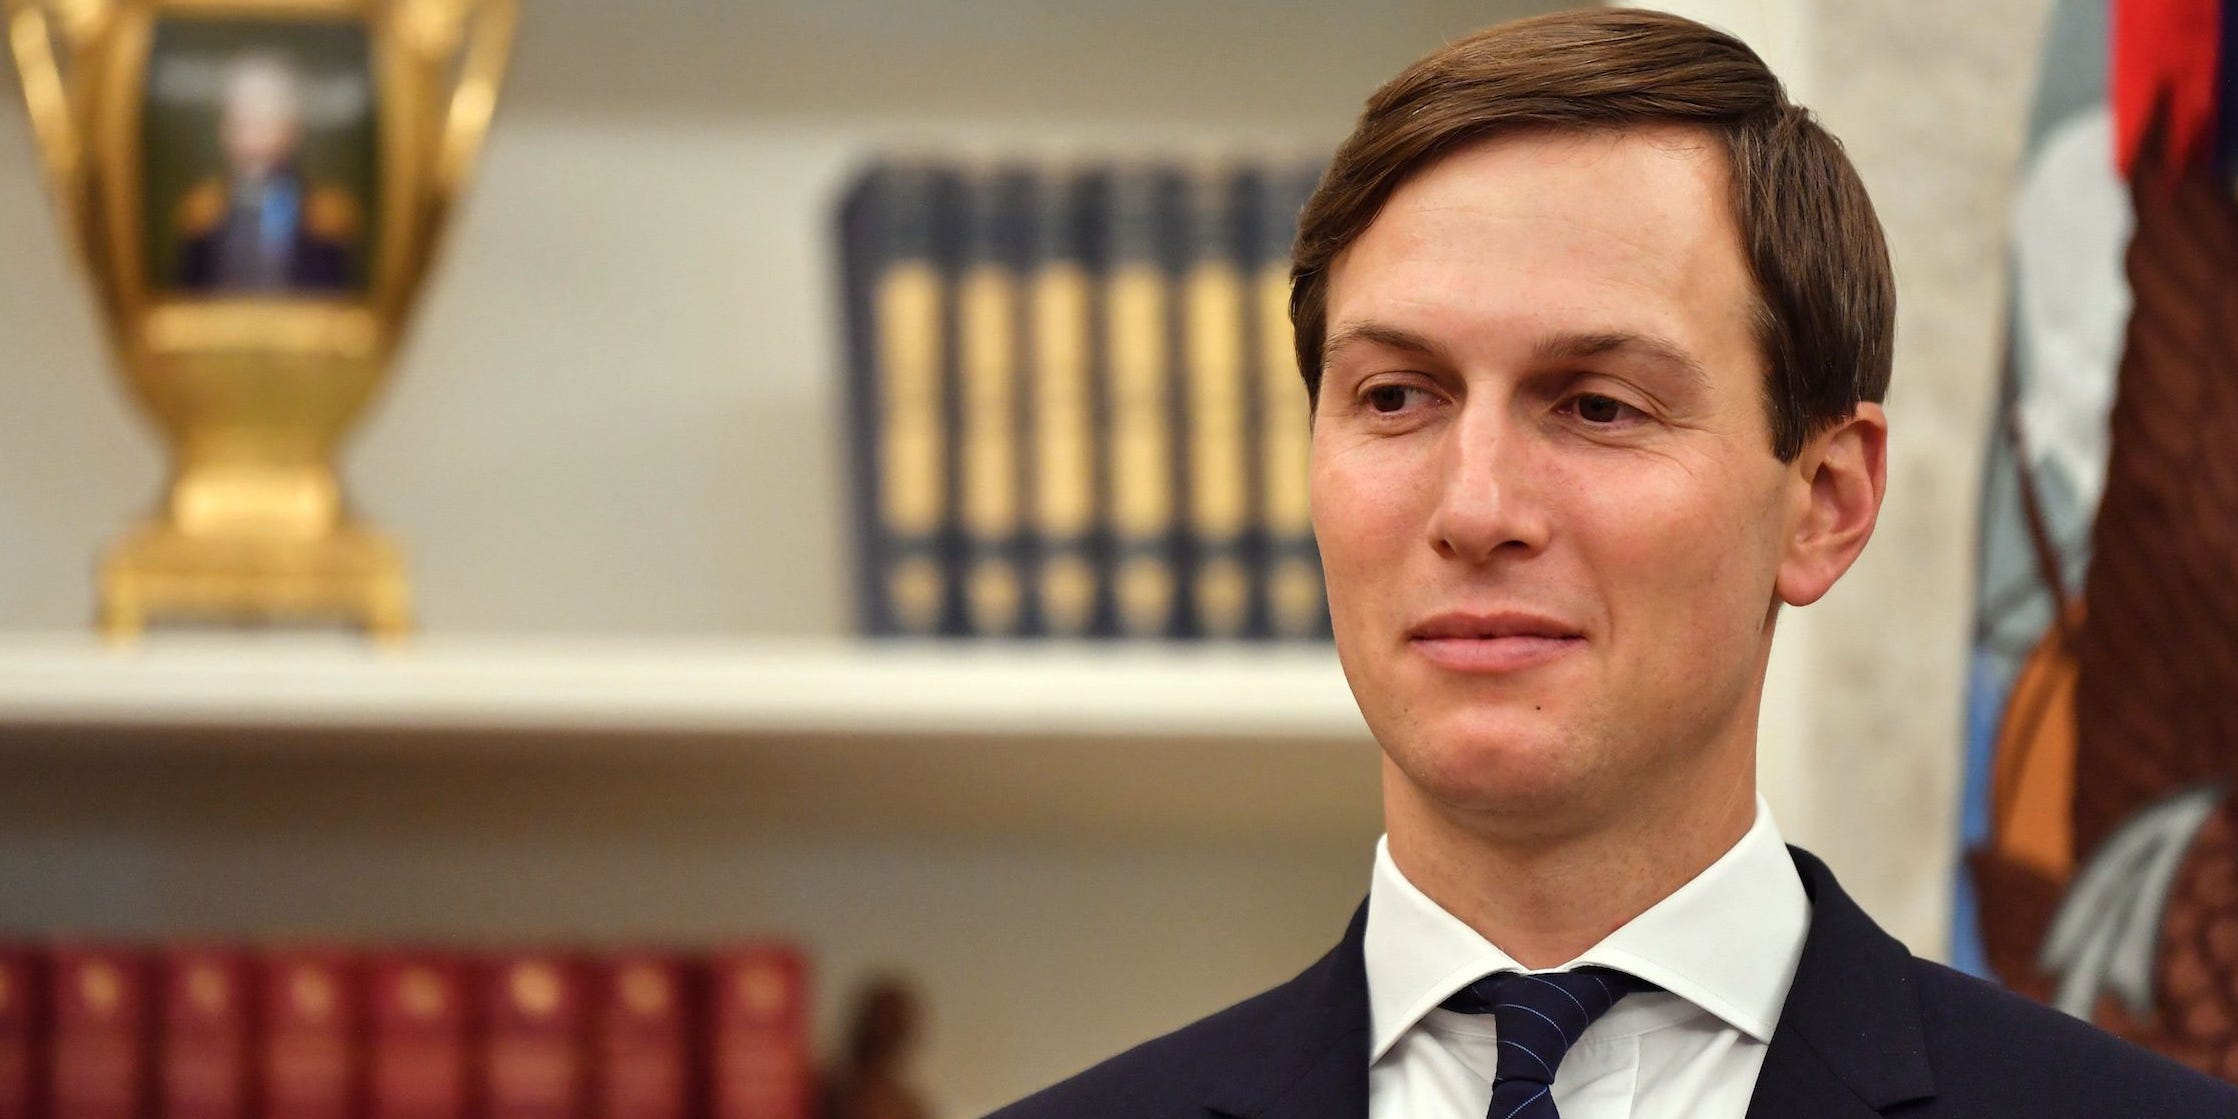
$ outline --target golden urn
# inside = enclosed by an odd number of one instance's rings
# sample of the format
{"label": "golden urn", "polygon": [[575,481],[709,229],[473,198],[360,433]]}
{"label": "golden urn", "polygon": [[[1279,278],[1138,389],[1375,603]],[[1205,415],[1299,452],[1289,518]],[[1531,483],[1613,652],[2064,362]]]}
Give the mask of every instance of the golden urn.
{"label": "golden urn", "polygon": [[517,17],[516,0],[0,0],[30,117],[60,216],[87,270],[118,367],[171,447],[171,477],[160,511],[108,550],[99,573],[99,623],[110,636],[129,637],[159,619],[341,621],[393,638],[411,626],[410,594],[399,549],[353,515],[332,462],[336,447],[387,374],[446,217],[468,178],[491,119]]}

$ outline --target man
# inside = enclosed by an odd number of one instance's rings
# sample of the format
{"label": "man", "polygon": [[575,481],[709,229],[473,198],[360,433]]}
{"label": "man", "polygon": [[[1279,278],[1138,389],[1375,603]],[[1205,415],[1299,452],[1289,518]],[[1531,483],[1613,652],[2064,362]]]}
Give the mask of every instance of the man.
{"label": "man", "polygon": [[227,165],[226,178],[207,180],[188,192],[178,211],[183,242],[178,280],[182,290],[219,294],[329,294],[343,292],[351,283],[353,247],[359,235],[358,207],[343,190],[309,184],[297,163],[302,139],[302,100],[295,72],[285,61],[251,54],[232,66],[221,113],[219,140]]}
{"label": "man", "polygon": [[1450,1119],[1738,1119],[1746,1117],[2238,1116],[2238,1092],[2022,999],[1911,956],[1846,898],[1823,863],[1785,847],[1755,791],[1754,731],[1776,615],[1823,596],[1864,548],[1883,496],[1894,291],[1878,220],[1842,151],[1739,41],[1668,14],[1599,10],[1510,23],[1436,51],[1377,92],[1304,212],[1292,272],[1297,351],[1313,406],[1312,498],[1340,659],[1383,754],[1385,825],[1366,905],[1334,952],[1286,985],[1137,1049],[998,1114],[1003,1119],[1206,1116]]}

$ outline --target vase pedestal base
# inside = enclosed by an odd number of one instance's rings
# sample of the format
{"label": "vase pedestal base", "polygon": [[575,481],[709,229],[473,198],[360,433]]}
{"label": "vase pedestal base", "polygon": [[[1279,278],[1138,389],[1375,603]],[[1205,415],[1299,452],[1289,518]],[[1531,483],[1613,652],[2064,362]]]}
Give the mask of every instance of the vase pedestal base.
{"label": "vase pedestal base", "polygon": [[318,537],[190,535],[169,524],[144,526],[114,547],[104,560],[99,577],[99,628],[111,640],[128,641],[152,624],[168,621],[339,624],[359,627],[380,640],[403,639],[412,629],[410,595],[401,552],[385,538],[366,528],[347,524]]}

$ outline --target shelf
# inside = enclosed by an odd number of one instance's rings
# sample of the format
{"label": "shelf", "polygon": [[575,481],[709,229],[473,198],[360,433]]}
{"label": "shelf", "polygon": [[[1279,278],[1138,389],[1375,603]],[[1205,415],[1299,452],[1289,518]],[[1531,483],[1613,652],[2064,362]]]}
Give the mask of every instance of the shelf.
{"label": "shelf", "polygon": [[88,635],[0,635],[0,732],[19,727],[110,729],[178,728],[415,731],[558,731],[603,734],[676,733],[757,736],[935,736],[1363,740],[1367,733],[1328,647],[909,643],[809,639],[679,640],[428,638],[389,650],[336,638],[159,636],[138,647],[109,648]]}
{"label": "shelf", "polygon": [[129,816],[180,788],[197,804],[264,803],[292,819],[348,812],[362,788],[468,821],[492,808],[476,787],[509,787],[528,779],[579,819],[641,819],[716,831],[745,826],[783,834],[1172,842],[1215,840],[1277,845],[1372,839],[1378,817],[1376,752],[1328,647],[886,643],[829,639],[681,640],[432,637],[389,650],[337,638],[161,635],[138,647],[112,649],[85,635],[17,633],[0,640],[0,779],[94,817]]}

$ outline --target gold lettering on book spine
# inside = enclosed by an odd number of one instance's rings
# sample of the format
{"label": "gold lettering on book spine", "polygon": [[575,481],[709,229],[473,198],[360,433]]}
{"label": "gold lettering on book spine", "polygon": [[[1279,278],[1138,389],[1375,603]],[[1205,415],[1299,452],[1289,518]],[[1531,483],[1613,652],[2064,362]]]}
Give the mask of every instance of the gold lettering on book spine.
{"label": "gold lettering on book spine", "polygon": [[[967,274],[961,286],[962,457],[961,518],[967,537],[975,546],[1006,545],[1017,537],[1020,485],[1015,330],[1018,300],[1015,280],[1005,268],[980,265]],[[978,554],[972,558],[966,582],[966,600],[973,631],[987,636],[1015,632],[1022,604],[1019,577],[1014,561],[1006,555]]]}
{"label": "gold lettering on book spine", "polygon": [[1190,524],[1197,540],[1207,546],[1194,575],[1197,611],[1208,636],[1238,636],[1246,621],[1249,578],[1236,551],[1248,520],[1246,414],[1247,375],[1242,324],[1245,303],[1243,283],[1234,266],[1224,262],[1204,262],[1192,269],[1185,286],[1190,484]]}
{"label": "gold lettering on book spine", "polygon": [[[1151,265],[1125,264],[1110,277],[1107,290],[1110,363],[1113,526],[1121,547],[1164,537],[1172,525],[1174,489],[1170,466],[1170,413],[1166,377],[1166,286],[1163,278]],[[1161,548],[1159,555],[1123,555],[1117,572],[1116,589],[1123,632],[1132,635],[1154,635],[1165,631],[1174,591],[1173,571]]]}
{"label": "gold lettering on book spine", "polygon": [[1083,634],[1093,622],[1096,574],[1088,558],[1079,549],[1092,528],[1095,511],[1094,429],[1087,327],[1091,305],[1089,278],[1077,264],[1053,263],[1036,270],[1031,294],[1034,384],[1033,436],[1035,471],[1033,512],[1037,536],[1046,549],[1040,576],[1040,592],[1045,626],[1053,634]]}
{"label": "gold lettering on book spine", "polygon": [[[1265,523],[1270,541],[1277,546],[1310,538],[1311,522],[1308,484],[1310,433],[1308,403],[1297,369],[1288,309],[1290,284],[1286,266],[1264,268],[1256,285],[1261,347],[1260,374]],[[1276,553],[1269,569],[1271,614],[1275,632],[1282,636],[1304,636],[1318,631],[1324,590],[1316,563],[1302,555]]]}
{"label": "gold lettering on book spine", "polygon": [[[897,541],[929,541],[936,536],[945,514],[946,449],[943,428],[941,380],[943,282],[937,271],[925,261],[902,261],[889,266],[879,281],[877,296],[879,394],[883,404],[879,433],[881,512],[888,533]],[[887,591],[899,627],[908,632],[931,632],[939,623],[943,583],[938,558],[928,554],[901,554],[891,559],[886,573]]]}

